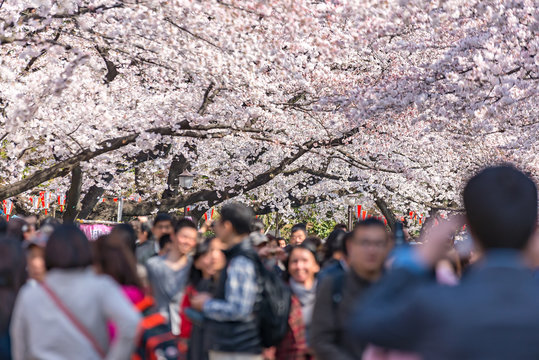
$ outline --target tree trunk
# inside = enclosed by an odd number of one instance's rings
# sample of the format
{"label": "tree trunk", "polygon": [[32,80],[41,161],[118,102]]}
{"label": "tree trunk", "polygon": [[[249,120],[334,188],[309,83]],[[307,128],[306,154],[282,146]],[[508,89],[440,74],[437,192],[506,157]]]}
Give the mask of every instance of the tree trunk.
{"label": "tree trunk", "polygon": [[392,211],[389,207],[389,205],[381,198],[376,198],[375,203],[387,220],[390,227],[393,232],[394,230],[396,221],[397,221],[396,217]]}
{"label": "tree trunk", "polygon": [[71,184],[69,190],[67,194],[66,203],[66,209],[64,213],[63,218],[64,223],[72,222],[76,219],[78,212],[77,208],[78,208],[81,193],[82,179],[82,171],[79,165],[72,169]]}

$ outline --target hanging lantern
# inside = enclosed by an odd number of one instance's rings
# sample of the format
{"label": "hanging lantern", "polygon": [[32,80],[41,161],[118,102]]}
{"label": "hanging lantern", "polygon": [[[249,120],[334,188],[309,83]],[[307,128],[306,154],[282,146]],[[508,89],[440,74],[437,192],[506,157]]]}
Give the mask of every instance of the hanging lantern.
{"label": "hanging lantern", "polygon": [[192,188],[193,183],[194,179],[194,175],[185,170],[185,171],[180,174],[179,177],[179,183],[181,187],[185,189],[189,189]]}
{"label": "hanging lantern", "polygon": [[3,201],[3,210],[7,220],[9,221],[9,216],[11,215],[13,208],[13,203],[11,200],[7,199]]}
{"label": "hanging lantern", "polygon": [[38,196],[32,196],[32,209],[35,210],[39,209],[40,203],[40,197]]}

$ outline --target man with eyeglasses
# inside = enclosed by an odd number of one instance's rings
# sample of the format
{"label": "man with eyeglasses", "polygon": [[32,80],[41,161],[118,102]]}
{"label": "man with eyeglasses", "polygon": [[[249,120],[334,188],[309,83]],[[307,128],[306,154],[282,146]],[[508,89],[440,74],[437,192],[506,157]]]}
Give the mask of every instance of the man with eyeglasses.
{"label": "man with eyeglasses", "polygon": [[370,285],[381,277],[385,260],[393,245],[384,223],[374,218],[371,218],[357,223],[350,235],[345,237],[344,250],[348,265],[346,271],[336,272],[323,278],[318,291],[311,328],[311,343],[318,360],[345,360],[360,359],[367,344],[360,341],[348,335],[345,329],[352,314],[358,299]]}

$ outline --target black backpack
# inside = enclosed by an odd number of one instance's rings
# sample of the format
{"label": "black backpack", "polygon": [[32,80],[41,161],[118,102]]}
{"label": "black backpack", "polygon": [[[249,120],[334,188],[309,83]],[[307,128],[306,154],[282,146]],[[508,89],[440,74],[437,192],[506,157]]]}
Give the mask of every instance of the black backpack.
{"label": "black backpack", "polygon": [[291,291],[278,275],[265,267],[257,254],[253,251],[244,254],[254,262],[257,270],[257,274],[260,278],[258,283],[262,286],[261,301],[259,305],[259,323],[262,345],[266,348],[278,345],[286,335],[288,331],[288,322],[291,305]]}

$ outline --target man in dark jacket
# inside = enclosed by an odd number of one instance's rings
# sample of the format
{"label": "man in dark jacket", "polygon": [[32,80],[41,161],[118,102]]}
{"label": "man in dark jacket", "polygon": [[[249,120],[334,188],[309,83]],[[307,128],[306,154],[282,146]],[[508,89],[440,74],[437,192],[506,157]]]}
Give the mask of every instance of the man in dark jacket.
{"label": "man in dark jacket", "polygon": [[454,218],[433,228],[423,246],[398,249],[392,271],[363,299],[353,320],[352,331],[360,338],[384,347],[418,352],[425,360],[466,359],[539,359],[539,288],[533,278],[532,272],[524,266],[524,249],[531,249],[530,241],[537,225],[537,190],[533,180],[509,165],[485,169],[469,181],[463,192],[467,228],[478,245],[484,252],[484,259],[468,272],[457,287],[438,286],[428,274],[432,267],[446,252],[452,234],[463,225],[464,219]]}
{"label": "man in dark jacket", "polygon": [[221,239],[227,248],[225,252],[227,264],[220,276],[219,283],[213,298],[208,294],[200,294],[194,297],[191,302],[193,308],[202,311],[206,319],[207,341],[210,360],[226,360],[230,359],[253,360],[262,360],[262,341],[255,306],[260,303],[260,293],[259,279],[256,269],[256,265],[252,260],[252,255],[256,256],[249,237],[252,221],[254,217],[251,209],[238,203],[231,203],[224,206],[220,212],[221,218],[215,225],[216,236]]}
{"label": "man in dark jacket", "polygon": [[391,247],[391,243],[384,224],[376,219],[368,219],[357,224],[351,235],[345,238],[345,251],[348,262],[347,269],[339,268],[326,274],[319,287],[311,328],[311,344],[318,360],[345,360],[360,359],[366,344],[348,335],[345,330],[345,325],[352,314],[356,301],[372,283],[381,276],[384,262]]}

